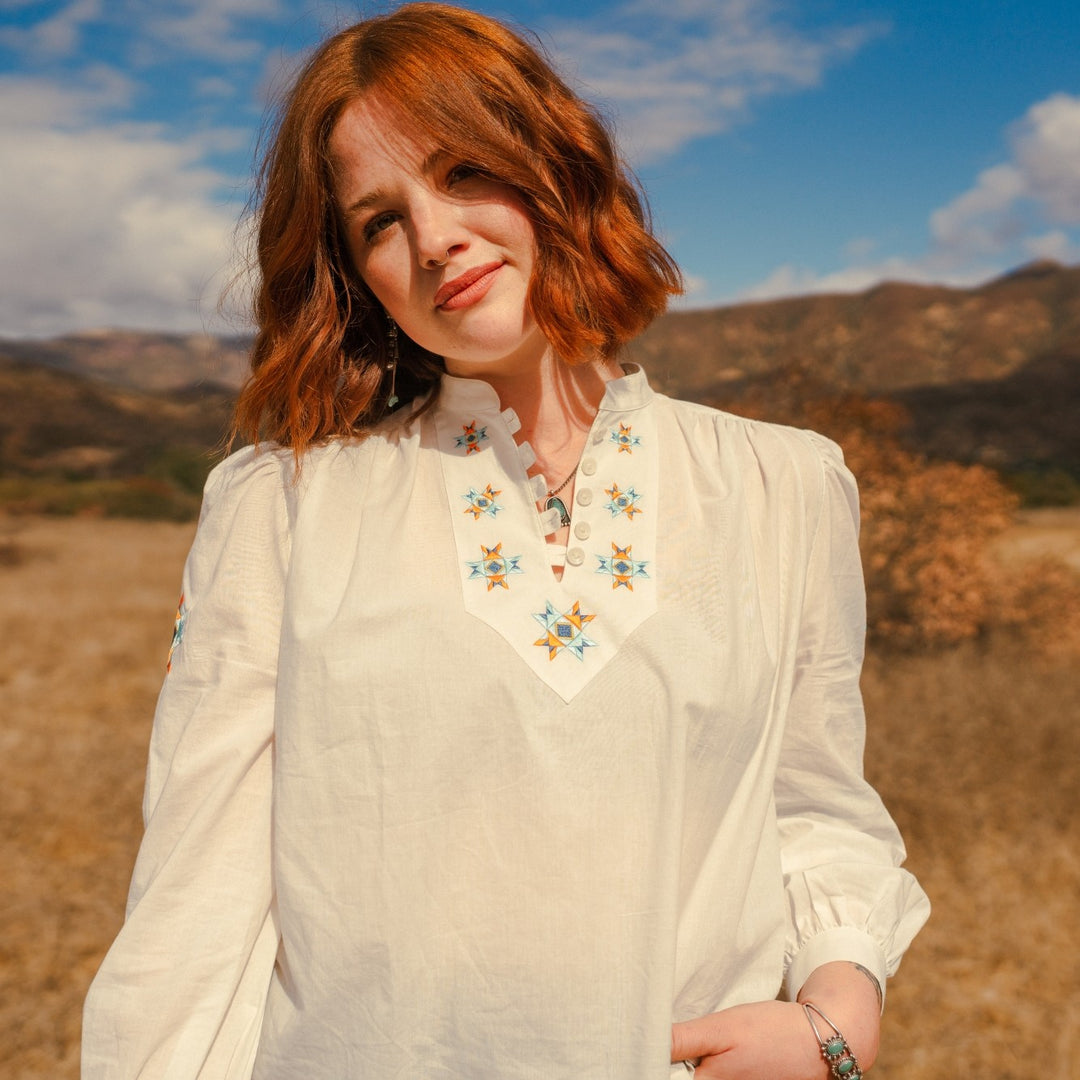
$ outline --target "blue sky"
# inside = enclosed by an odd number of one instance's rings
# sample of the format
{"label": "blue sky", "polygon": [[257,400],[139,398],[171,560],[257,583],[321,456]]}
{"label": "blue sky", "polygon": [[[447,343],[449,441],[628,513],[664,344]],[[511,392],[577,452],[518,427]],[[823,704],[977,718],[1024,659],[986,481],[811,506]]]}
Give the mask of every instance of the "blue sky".
{"label": "blue sky", "polygon": [[[1080,5],[1074,0],[621,0],[591,4],[532,0],[479,0],[470,6],[536,30],[569,80],[616,121],[625,150],[648,191],[659,229],[688,277],[687,307],[816,291],[852,291],[889,278],[969,285],[1039,256],[1080,262]],[[268,97],[322,35],[384,5],[288,0],[0,0],[0,336],[43,335],[111,326],[182,330],[243,328],[216,313],[219,289],[237,263],[235,230]]]}

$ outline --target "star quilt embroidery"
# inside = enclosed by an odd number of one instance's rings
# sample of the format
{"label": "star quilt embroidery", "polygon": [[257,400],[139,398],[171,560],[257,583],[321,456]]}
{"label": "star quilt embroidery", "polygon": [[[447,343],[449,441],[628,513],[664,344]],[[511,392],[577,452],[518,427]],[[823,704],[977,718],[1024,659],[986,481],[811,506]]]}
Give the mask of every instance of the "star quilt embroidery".
{"label": "star quilt embroidery", "polygon": [[167,660],[167,672],[171,671],[174,653],[182,642],[187,619],[187,609],[185,603],[185,596],[181,594],[178,604],[178,608],[175,616],[173,633]]}
{"label": "star quilt embroidery", "polygon": [[632,455],[633,448],[641,445],[641,437],[632,435],[632,427],[628,425],[624,425],[620,422],[618,431],[611,431],[611,442],[617,444],[618,448],[618,453],[626,453]]}
{"label": "star quilt embroidery", "polygon": [[545,629],[545,635],[533,643],[537,646],[547,647],[549,651],[549,660],[554,660],[559,653],[570,652],[580,660],[584,660],[584,650],[597,644],[586,636],[583,628],[597,616],[580,612],[580,602],[575,601],[568,612],[560,612],[547,600],[545,612],[532,615]]}
{"label": "star quilt embroidery", "polygon": [[632,545],[621,548],[612,541],[612,553],[610,557],[597,555],[600,564],[595,573],[608,574],[612,577],[612,590],[622,586],[633,592],[633,579],[650,577],[646,571],[647,561],[638,561],[631,557]]}
{"label": "star quilt embroidery", "polygon": [[490,591],[497,586],[509,591],[509,586],[505,579],[508,575],[525,573],[519,566],[520,555],[504,557],[501,553],[502,542],[489,549],[482,544],[480,546],[484,557],[480,560],[467,562],[470,569],[469,580],[481,578],[487,580],[487,590]]}
{"label": "star quilt embroidery", "polygon": [[475,487],[470,487],[469,491],[462,496],[469,504],[463,512],[472,514],[476,521],[483,514],[494,518],[503,507],[495,502],[496,498],[501,493],[501,489],[493,490],[492,485],[488,484],[482,492],[477,491]]}
{"label": "star quilt embroidery", "polygon": [[618,484],[613,484],[610,489],[605,489],[605,493],[609,496],[610,501],[604,506],[611,511],[612,518],[624,513],[632,521],[635,514],[643,512],[636,502],[642,497],[631,486],[625,491],[620,490]]}
{"label": "star quilt embroidery", "polygon": [[478,427],[475,420],[468,424],[463,426],[463,434],[456,437],[455,443],[458,448],[465,447],[466,455],[476,452],[480,452],[481,443],[488,440],[487,427]]}

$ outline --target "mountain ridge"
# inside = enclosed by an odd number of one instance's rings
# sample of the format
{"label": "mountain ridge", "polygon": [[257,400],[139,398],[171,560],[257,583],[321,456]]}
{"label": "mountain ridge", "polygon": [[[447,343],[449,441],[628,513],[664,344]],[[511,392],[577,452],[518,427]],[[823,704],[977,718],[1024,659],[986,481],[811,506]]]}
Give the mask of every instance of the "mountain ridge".
{"label": "mountain ridge", "polygon": [[[1042,356],[1080,354],[1080,266],[1067,267],[1050,260],[1037,260],[972,288],[885,281],[859,293],[827,293],[668,312],[625,348],[625,359],[643,364],[658,387],[673,395],[700,399],[730,384],[796,364],[814,371],[819,380],[837,389],[880,395],[919,386],[1000,379]],[[165,391],[209,383],[237,389],[245,376],[250,337],[118,330],[90,330],[50,339],[0,339],[0,355],[142,390]]]}
{"label": "mountain ridge", "polygon": [[[805,391],[827,399],[851,394],[899,402],[912,420],[904,436],[910,447],[933,457],[988,464],[1003,471],[1064,469],[1080,484],[1080,268],[1043,261],[1025,265],[972,289],[888,282],[860,293],[807,296],[667,314],[627,347],[624,359],[642,363],[658,391],[739,412],[744,402],[769,415],[768,402]],[[121,331],[89,331],[43,341],[0,340],[0,475],[136,475],[146,462],[176,447],[205,451],[220,443],[234,396],[244,376],[250,338]]]}

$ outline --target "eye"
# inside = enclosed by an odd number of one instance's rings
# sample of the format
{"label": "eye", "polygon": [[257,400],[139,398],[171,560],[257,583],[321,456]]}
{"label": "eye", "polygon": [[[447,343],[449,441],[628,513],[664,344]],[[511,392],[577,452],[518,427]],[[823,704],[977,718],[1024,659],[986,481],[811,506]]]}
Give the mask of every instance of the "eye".
{"label": "eye", "polygon": [[482,170],[477,167],[467,163],[459,163],[448,170],[445,181],[449,187],[467,180],[480,177],[485,176]]}
{"label": "eye", "polygon": [[401,215],[391,212],[384,212],[375,216],[365,223],[363,230],[364,239],[369,243],[377,239],[380,234],[399,220]]}

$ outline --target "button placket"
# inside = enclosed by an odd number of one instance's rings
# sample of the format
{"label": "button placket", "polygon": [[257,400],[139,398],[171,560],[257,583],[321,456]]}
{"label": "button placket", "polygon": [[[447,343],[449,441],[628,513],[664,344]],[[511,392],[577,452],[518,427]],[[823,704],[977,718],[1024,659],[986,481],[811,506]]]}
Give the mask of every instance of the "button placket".
{"label": "button placket", "polygon": [[[465,608],[501,635],[539,677],[568,702],[616,652],[628,634],[656,610],[653,564],[655,557],[655,522],[650,501],[628,521],[625,537],[612,522],[605,490],[618,481],[620,492],[633,486],[646,499],[653,499],[657,488],[656,463],[652,454],[637,452],[656,445],[656,428],[651,409],[637,412],[642,392],[626,405],[612,392],[614,408],[600,408],[576,473],[576,488],[564,502],[572,512],[568,545],[548,544],[556,522],[544,520],[542,495],[546,495],[545,478],[527,475],[533,463],[530,448],[517,442],[521,424],[511,409],[499,409],[490,392],[448,376],[444,395],[435,413],[449,491],[463,497],[474,491],[478,500],[498,495],[498,519],[487,512],[487,503],[479,500],[474,513],[464,501],[453,523],[463,565]],[[636,555],[651,573],[633,575],[633,589],[616,577],[633,573],[613,564],[615,539],[627,546],[627,564]],[[472,451],[457,442],[469,425],[488,426]],[[611,435],[633,425],[634,439],[615,443]],[[597,558],[607,559],[616,572],[598,573]],[[531,556],[543,545],[547,558],[543,565]],[[549,632],[539,638],[532,622],[542,623]],[[481,560],[480,530],[490,555]],[[486,570],[487,585],[473,572]],[[533,534],[528,546],[522,528]],[[573,645],[564,631],[574,629]],[[504,570],[505,581],[491,582]],[[552,576],[562,562],[563,575]],[[496,555],[506,561],[495,567]],[[619,445],[631,447],[619,455]]]}

